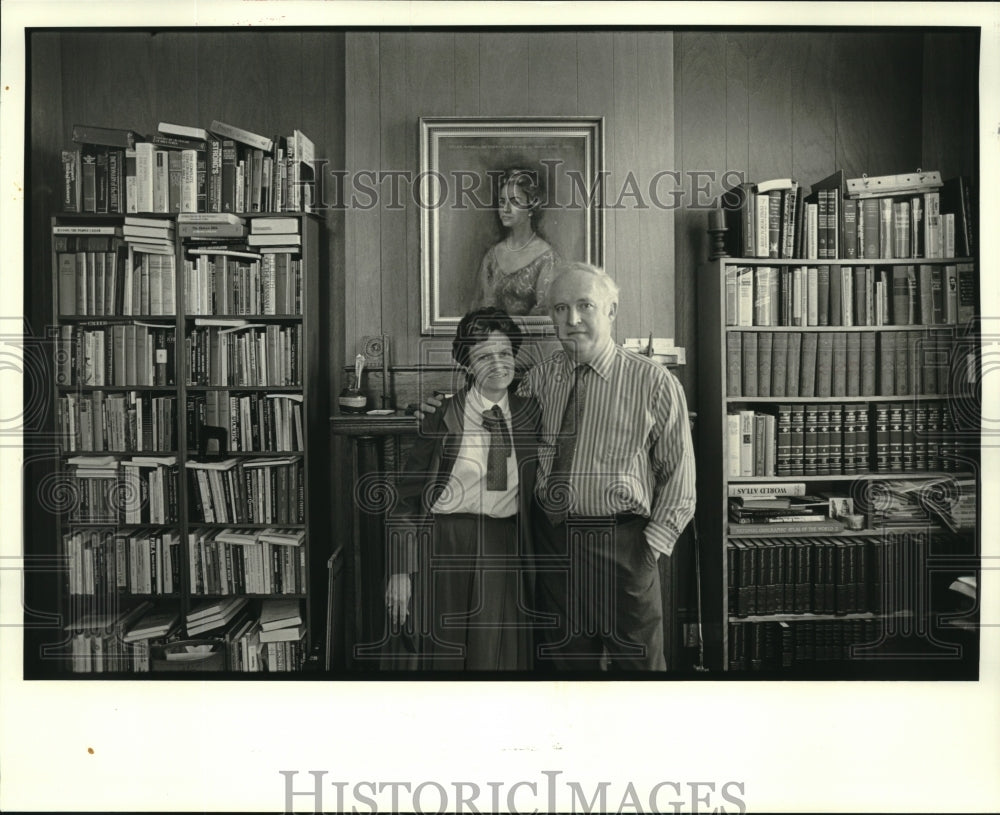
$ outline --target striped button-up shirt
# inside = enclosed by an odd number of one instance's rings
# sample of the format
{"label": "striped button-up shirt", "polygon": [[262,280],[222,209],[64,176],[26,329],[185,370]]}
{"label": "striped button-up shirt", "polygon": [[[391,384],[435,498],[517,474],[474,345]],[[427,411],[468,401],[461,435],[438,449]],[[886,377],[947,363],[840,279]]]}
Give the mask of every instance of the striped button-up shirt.
{"label": "striped button-up shirt", "polygon": [[[609,337],[607,346],[591,361],[585,388],[584,407],[569,475],[570,515],[599,516],[631,512],[649,519],[644,531],[648,544],[659,552],[670,554],[680,533],[693,517],[695,505],[695,463],[685,393],[676,377],[656,362],[615,345]],[[574,381],[575,363],[561,351],[527,371],[518,394],[537,398],[542,408],[542,440],[540,444],[537,495],[544,499],[549,476],[558,447],[560,426]]]}

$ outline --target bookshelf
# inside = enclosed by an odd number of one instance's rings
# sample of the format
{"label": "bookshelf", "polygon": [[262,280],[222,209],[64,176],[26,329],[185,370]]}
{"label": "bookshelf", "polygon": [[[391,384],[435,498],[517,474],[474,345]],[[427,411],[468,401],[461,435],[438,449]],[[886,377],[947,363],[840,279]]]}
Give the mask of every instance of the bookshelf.
{"label": "bookshelf", "polygon": [[[707,665],[714,670],[764,675],[853,676],[976,676],[976,635],[942,625],[941,587],[961,574],[977,573],[979,545],[975,508],[980,494],[978,438],[976,261],[972,258],[821,259],[721,257],[699,269],[699,357],[704,361],[699,386],[699,509]],[[965,274],[964,302],[946,305],[948,274]],[[823,293],[809,291],[809,277],[846,283]],[[878,280],[889,284],[884,305],[872,285]],[[940,302],[919,302],[929,285]],[[863,285],[857,300],[845,281]]]}
{"label": "bookshelf", "polygon": [[[239,676],[302,670],[317,639],[313,622],[323,616],[312,585],[322,583],[321,545],[326,539],[324,501],[309,488],[326,480],[315,434],[328,416],[320,371],[319,218],[306,212],[209,215],[68,213],[52,217],[53,324],[57,335],[54,391],[60,474],[68,496],[56,520],[60,554],[68,565],[58,604],[67,626],[58,671],[65,676],[223,671]],[[215,233],[205,224],[228,223]]]}

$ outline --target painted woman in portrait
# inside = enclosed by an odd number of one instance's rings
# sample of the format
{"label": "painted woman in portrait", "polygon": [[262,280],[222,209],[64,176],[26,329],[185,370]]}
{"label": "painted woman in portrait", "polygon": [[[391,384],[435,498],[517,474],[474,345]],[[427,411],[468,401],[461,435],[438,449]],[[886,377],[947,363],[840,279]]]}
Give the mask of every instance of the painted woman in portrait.
{"label": "painted woman in portrait", "polygon": [[476,306],[497,306],[513,316],[547,315],[546,295],[552,276],[553,269],[559,258],[552,246],[539,234],[538,223],[542,214],[540,189],[537,172],[513,167],[505,171],[498,179],[496,191],[497,210],[500,223],[506,234],[501,240],[488,249],[480,265],[480,291]]}

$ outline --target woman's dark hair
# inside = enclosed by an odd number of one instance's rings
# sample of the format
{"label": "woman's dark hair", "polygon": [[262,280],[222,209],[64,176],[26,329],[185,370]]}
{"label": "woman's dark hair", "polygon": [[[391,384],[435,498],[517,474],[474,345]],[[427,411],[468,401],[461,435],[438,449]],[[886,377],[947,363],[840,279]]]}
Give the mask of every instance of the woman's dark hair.
{"label": "woman's dark hair", "polygon": [[503,334],[509,339],[515,357],[523,338],[523,332],[517,324],[504,310],[494,307],[484,307],[468,313],[463,317],[458,325],[456,335],[452,345],[452,355],[456,362],[464,368],[468,368],[470,351],[476,345],[488,339],[491,333],[496,332]]}

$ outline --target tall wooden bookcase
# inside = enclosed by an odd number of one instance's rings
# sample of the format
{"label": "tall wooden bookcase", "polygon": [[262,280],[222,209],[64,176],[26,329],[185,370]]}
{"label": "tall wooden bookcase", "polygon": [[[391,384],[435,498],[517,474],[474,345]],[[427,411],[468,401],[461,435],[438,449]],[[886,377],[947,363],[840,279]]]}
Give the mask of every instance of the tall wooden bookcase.
{"label": "tall wooden bookcase", "polygon": [[[321,596],[311,589],[322,585],[327,523],[324,496],[312,494],[314,484],[326,483],[323,433],[328,412],[322,375],[319,281],[319,218],[308,213],[247,213],[248,232],[251,219],[273,215],[297,220],[300,242],[301,292],[298,305],[278,314],[241,309],[239,313],[191,313],[191,295],[185,283],[185,260],[191,247],[184,238],[174,238],[173,305],[155,314],[68,313],[60,304],[60,252],[55,242],[52,251],[53,299],[52,316],[57,338],[53,412],[59,447],[59,476],[66,499],[54,520],[61,560],[67,567],[57,604],[66,629],[61,643],[49,643],[50,665],[56,665],[55,675],[76,677],[135,672],[134,646],[122,644],[121,634],[141,616],[140,609],[177,611],[184,635],[185,615],[200,604],[231,594],[245,594],[251,602],[275,598],[299,600],[307,633],[299,650],[304,660],[319,641],[317,623],[322,620]],[[259,350],[269,341],[268,330],[297,335],[294,347],[284,346],[286,362],[299,372],[289,384],[224,384],[213,379],[196,384],[193,333],[220,329],[210,323],[229,319],[260,327]],[[196,399],[222,392],[264,400],[267,394],[301,406],[300,443],[282,445],[255,439],[251,450],[232,450],[229,421],[219,421],[225,452],[199,451],[194,427]],[[270,485],[273,496],[283,495],[290,515],[278,518],[276,503],[271,523],[205,522],[190,464],[218,459],[251,463],[271,476],[253,482],[260,496]],[[304,532],[298,565],[291,553],[284,563],[241,556],[239,572],[234,560],[213,564],[228,586],[201,584],[192,539],[225,528],[255,533],[276,529]],[[83,367],[99,362],[81,357],[88,344],[76,338],[86,331],[103,330],[113,346],[103,348],[113,377],[118,375],[115,341],[144,325],[152,336],[147,347],[158,384],[136,384],[143,376],[125,370],[126,384],[98,384]],[[110,439],[108,427],[122,428],[121,408],[136,405],[136,400],[169,400],[171,412],[158,414],[151,449],[125,450],[120,438]],[[105,414],[99,447],[77,435],[73,450],[67,442],[67,397]],[[120,234],[126,215],[71,213],[52,217],[52,227],[113,227]],[[154,502],[146,487],[126,475],[146,468],[160,471],[165,486]],[[270,463],[287,460],[301,474],[286,481]],[[279,590],[274,574],[295,574],[296,586]],[[213,670],[233,670],[226,653],[221,661],[205,662]],[[150,557],[133,565],[133,556],[148,544]],[[174,215],[142,216],[175,223]],[[171,351],[156,341],[172,336]],[[247,590],[263,585],[273,589],[268,593]],[[291,550],[295,547],[273,546],[270,552]],[[116,402],[114,420],[108,402]],[[221,629],[204,634],[219,638]],[[121,251],[119,270],[127,255]]]}
{"label": "tall wooden bookcase", "polygon": [[[734,325],[732,279],[739,269],[755,275],[762,268],[827,267],[832,275],[861,266],[881,270],[908,263],[943,268],[963,264],[978,271],[973,258],[887,260],[722,258],[700,268],[698,285],[699,337],[698,506],[706,661],[712,670],[846,677],[976,676],[979,639],[946,621],[947,586],[957,575],[978,573],[979,524],[955,531],[931,521],[889,525],[880,511],[892,500],[889,486],[914,485],[932,500],[947,498],[961,479],[974,479],[977,502],[982,490],[979,467],[978,334],[978,297],[974,318],[958,324],[919,324],[903,325]],[[766,333],[772,338],[795,333],[799,338],[868,333],[876,353],[861,364],[874,367],[875,390],[867,395],[749,396],[733,382],[746,376],[745,337]],[[849,408],[853,438],[866,452],[864,462],[847,451],[852,464],[845,473],[822,466],[813,474],[795,458],[812,455],[795,435],[778,437],[787,474],[733,475],[728,456],[738,457],[727,416],[744,410],[773,415],[778,434],[788,431],[779,415],[795,406],[841,417],[818,428],[840,458],[844,442],[843,408]],[[728,517],[732,487],[803,485],[805,493],[847,495],[863,518],[862,530],[821,531],[822,523],[794,530],[795,524],[775,523],[762,531],[742,532]],[[904,395],[881,395],[879,379],[884,340],[916,336],[919,364],[938,366],[940,386],[925,394],[919,387]],[[882,424],[891,406],[937,411],[939,426],[905,427],[896,416],[891,430],[917,444],[924,456],[900,458],[907,466],[887,468],[882,457],[890,428]],[[727,310],[727,271],[731,285]]]}

